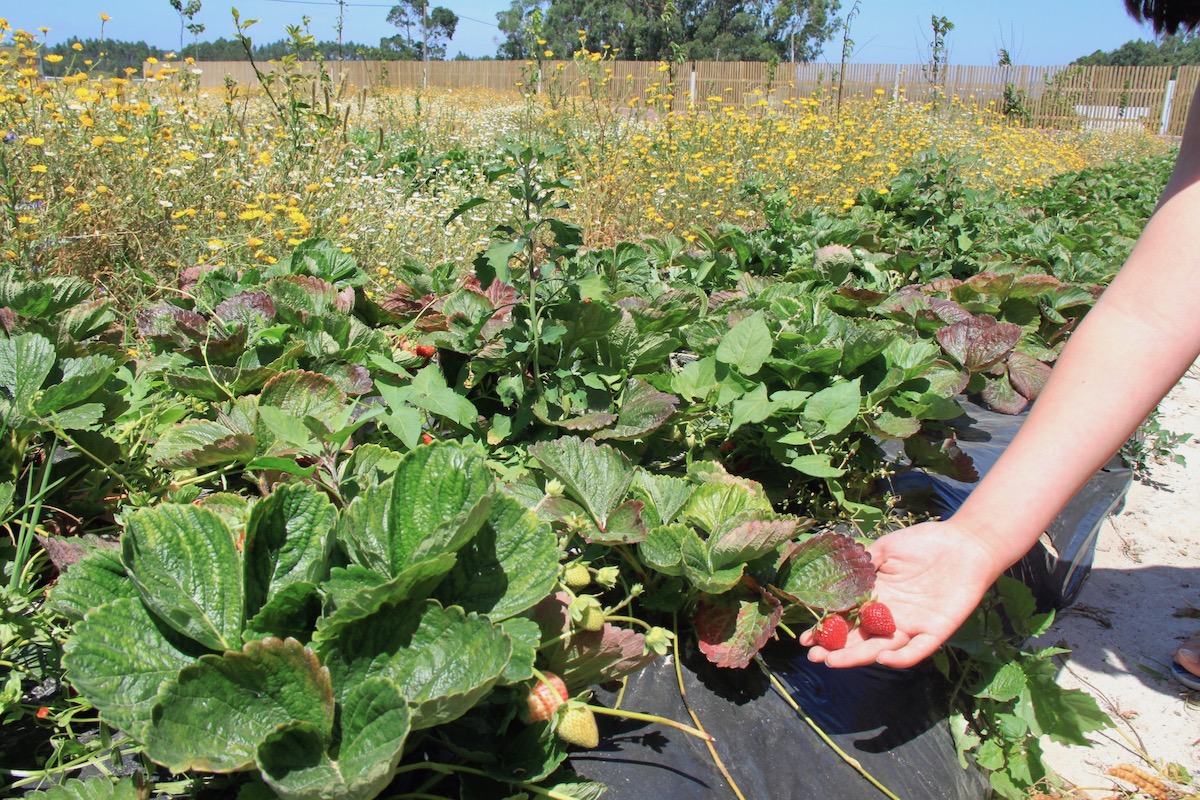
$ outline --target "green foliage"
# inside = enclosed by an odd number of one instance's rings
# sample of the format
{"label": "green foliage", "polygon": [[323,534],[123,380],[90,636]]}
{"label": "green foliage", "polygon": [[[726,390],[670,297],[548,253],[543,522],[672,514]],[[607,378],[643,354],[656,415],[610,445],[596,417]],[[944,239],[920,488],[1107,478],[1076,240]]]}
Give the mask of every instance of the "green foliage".
{"label": "green foliage", "polygon": [[[500,29],[507,37],[498,50],[501,58],[530,58],[536,55],[529,43],[531,38],[544,38],[546,48],[566,57],[581,48],[580,29],[586,29],[586,38],[598,49],[602,45],[616,50],[625,59],[675,61],[677,52],[687,59],[722,60],[813,60],[838,27],[839,0],[728,0],[699,4],[608,4],[585,0],[549,3],[530,0],[514,0],[510,8],[497,14]],[[530,30],[536,26],[538,35],[530,37]]]}
{"label": "green foliage", "polygon": [[[868,534],[892,522],[880,479],[917,465],[970,480],[973,467],[944,431],[964,391],[1008,412],[1033,400],[1068,334],[1123,259],[1165,179],[1166,161],[1077,174],[1017,199],[965,187],[962,164],[932,155],[844,213],[796,213],[770,197],[763,231],[732,228],[588,251],[581,230],[559,218],[570,165],[558,149],[509,145],[489,170],[488,195],[466,201],[455,215],[502,198],[514,209],[466,274],[408,264],[391,294],[376,296],[355,259],[326,240],[309,240],[271,268],[231,264],[185,271],[179,290],[136,311],[137,360],[123,348],[112,305],[79,281],[0,275],[0,405],[7,471],[0,476],[0,519],[18,546],[4,551],[3,658],[38,653],[41,662],[0,675],[5,721],[30,724],[33,685],[66,675],[81,697],[46,704],[55,727],[93,705],[101,721],[129,736],[150,760],[227,788],[248,778],[282,797],[375,797],[406,772],[432,769],[445,792],[595,789],[560,770],[566,751],[547,728],[515,721],[537,670],[560,674],[574,695],[637,669],[668,650],[682,620],[713,664],[743,668],[777,632],[825,610],[846,610],[871,592],[875,572],[861,541],[827,530],[838,523]],[[1025,652],[1015,642],[1046,627],[1015,588],[1007,584],[939,662],[965,704],[955,723],[960,749],[992,772],[996,791],[1011,796],[1043,775],[1038,736],[1076,743],[1104,721],[1086,696],[1056,689],[1051,650]],[[81,530],[121,536],[117,549],[92,542],[67,559],[56,547],[66,516]],[[61,575],[43,604],[51,554]]]}
{"label": "green foliage", "polygon": [[1078,689],[1065,690],[1056,683],[1058,667],[1053,658],[1066,652],[1053,646],[1029,650],[1025,642],[1046,632],[1053,620],[1053,614],[1036,614],[1032,592],[1014,579],[1002,577],[975,615],[935,657],[935,663],[956,688],[951,701],[959,708],[950,721],[962,764],[966,766],[968,754],[988,772],[992,788],[1000,797],[1021,799],[1048,777],[1041,744],[1045,738],[1063,744],[1089,746],[1086,734],[1112,726],[1112,722],[1090,695]]}
{"label": "green foliage", "polygon": [[1129,41],[1110,51],[1097,50],[1087,56],[1083,56],[1072,61],[1072,65],[1095,66],[1170,66],[1174,67],[1200,64],[1200,38],[1193,33],[1183,33],[1176,35],[1165,35],[1153,42],[1138,40]]}

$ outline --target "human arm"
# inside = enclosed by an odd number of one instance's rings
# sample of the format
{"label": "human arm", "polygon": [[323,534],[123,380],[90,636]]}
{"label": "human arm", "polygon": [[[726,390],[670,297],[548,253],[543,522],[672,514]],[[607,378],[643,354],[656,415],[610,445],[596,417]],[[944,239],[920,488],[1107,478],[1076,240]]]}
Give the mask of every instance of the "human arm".
{"label": "human arm", "polygon": [[[814,646],[809,657],[837,667],[877,662],[893,666],[911,666],[931,654],[972,613],[984,593],[1004,570],[1028,551],[1078,489],[1114,454],[1200,354],[1200,110],[1190,115],[1175,168],[1160,202],[1123,268],[1070,339],[1047,384],[1012,443],[954,516],[945,522],[925,523],[881,537],[870,549],[879,571],[875,593],[891,607],[898,629],[892,637],[867,639],[853,632],[845,649],[831,653]],[[1200,109],[1200,88],[1191,108]]]}

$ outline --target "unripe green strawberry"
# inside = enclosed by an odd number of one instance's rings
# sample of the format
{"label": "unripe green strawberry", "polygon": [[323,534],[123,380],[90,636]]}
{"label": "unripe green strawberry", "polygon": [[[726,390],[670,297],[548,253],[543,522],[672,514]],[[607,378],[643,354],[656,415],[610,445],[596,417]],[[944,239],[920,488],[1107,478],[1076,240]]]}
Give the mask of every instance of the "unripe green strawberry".
{"label": "unripe green strawberry", "polygon": [[580,562],[574,562],[566,567],[563,578],[564,584],[573,591],[578,591],[586,588],[592,583],[591,574],[587,566]]}
{"label": "unripe green strawberry", "polygon": [[594,713],[587,706],[577,703],[568,703],[560,712],[558,723],[555,728],[555,733],[565,742],[586,749],[595,749],[599,743],[599,733]]}
{"label": "unripe green strawberry", "polygon": [[597,598],[587,594],[576,597],[572,602],[570,608],[570,616],[575,625],[576,629],[586,631],[598,631],[602,630],[605,620],[604,610]]}
{"label": "unripe green strawberry", "polygon": [[605,615],[602,608],[589,606],[583,611],[579,626],[582,630],[594,632],[603,630],[605,622]]}

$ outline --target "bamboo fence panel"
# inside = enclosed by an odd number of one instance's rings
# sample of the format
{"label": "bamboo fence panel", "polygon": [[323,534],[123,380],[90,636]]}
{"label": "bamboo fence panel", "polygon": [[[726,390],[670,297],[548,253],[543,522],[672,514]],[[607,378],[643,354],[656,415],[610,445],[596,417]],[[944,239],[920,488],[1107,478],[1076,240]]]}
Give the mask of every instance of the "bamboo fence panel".
{"label": "bamboo fence panel", "polygon": [[[1031,125],[1064,129],[1128,130],[1140,128],[1179,136],[1200,76],[1200,67],[1149,67],[981,66],[947,65],[933,75],[929,64],[769,64],[758,62],[690,62],[674,65],[674,87],[669,86],[670,75],[659,62],[601,60],[597,62],[555,61],[531,62],[491,60],[487,61],[325,61],[337,98],[355,89],[434,87],[451,90],[484,89],[498,92],[535,91],[557,100],[572,99],[618,107],[637,106],[673,94],[672,109],[681,110],[719,96],[725,104],[744,107],[814,98],[826,103],[855,98],[902,99],[922,103],[953,102],[1001,111],[1008,99]],[[201,62],[200,86],[220,89],[228,80],[247,86],[257,82],[248,62]],[[301,73],[316,79],[316,65],[301,64]],[[279,67],[271,63],[259,65],[265,72]]]}

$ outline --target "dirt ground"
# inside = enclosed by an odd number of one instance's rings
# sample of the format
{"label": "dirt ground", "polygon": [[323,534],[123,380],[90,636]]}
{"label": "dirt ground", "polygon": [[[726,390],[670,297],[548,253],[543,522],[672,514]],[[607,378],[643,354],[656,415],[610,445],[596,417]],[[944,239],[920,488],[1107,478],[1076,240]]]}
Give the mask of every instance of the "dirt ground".
{"label": "dirt ground", "polygon": [[[1047,761],[1074,789],[1067,796],[1105,798],[1136,788],[1107,774],[1109,769],[1126,763],[1165,781],[1166,799],[1200,797],[1200,692],[1188,690],[1170,675],[1171,654],[1180,643],[1200,629],[1200,367],[1195,366],[1161,405],[1162,426],[1177,433],[1192,433],[1194,439],[1177,448],[1187,459],[1186,467],[1170,463],[1153,465],[1147,482],[1135,482],[1122,513],[1109,518],[1101,530],[1093,570],[1076,604],[1062,612],[1040,644],[1060,644],[1073,650],[1060,672],[1061,685],[1089,690],[1118,726],[1091,736],[1093,748],[1048,745]],[[1190,772],[1190,780],[1170,768],[1173,763]]]}

